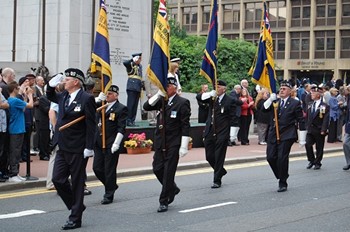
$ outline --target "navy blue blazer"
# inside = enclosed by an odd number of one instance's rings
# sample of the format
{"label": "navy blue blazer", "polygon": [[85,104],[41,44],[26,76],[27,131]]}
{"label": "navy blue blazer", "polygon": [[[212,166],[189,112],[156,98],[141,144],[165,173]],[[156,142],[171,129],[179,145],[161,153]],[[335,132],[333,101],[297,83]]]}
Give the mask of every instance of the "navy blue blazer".
{"label": "navy blue blazer", "polygon": [[[96,126],[96,105],[95,101],[94,96],[86,92],[81,89],[78,93],[66,111],[64,104],[67,97],[69,95],[67,91],[63,91],[62,93],[56,93],[55,88],[53,88],[48,85],[47,88],[47,96],[49,100],[54,102],[59,105],[59,109],[57,117],[57,121],[55,130],[55,134],[60,150],[71,153],[82,154],[85,148],[93,150],[95,142]],[[59,127],[60,127],[82,116],[85,116],[85,118],[79,122],[59,132]]]}

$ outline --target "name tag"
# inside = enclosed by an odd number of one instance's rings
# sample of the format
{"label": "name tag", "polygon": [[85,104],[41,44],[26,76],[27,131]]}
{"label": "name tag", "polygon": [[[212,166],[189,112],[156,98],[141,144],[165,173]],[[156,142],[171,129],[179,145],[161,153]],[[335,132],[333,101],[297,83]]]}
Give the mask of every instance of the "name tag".
{"label": "name tag", "polygon": [[170,118],[176,118],[177,114],[177,111],[171,111]]}

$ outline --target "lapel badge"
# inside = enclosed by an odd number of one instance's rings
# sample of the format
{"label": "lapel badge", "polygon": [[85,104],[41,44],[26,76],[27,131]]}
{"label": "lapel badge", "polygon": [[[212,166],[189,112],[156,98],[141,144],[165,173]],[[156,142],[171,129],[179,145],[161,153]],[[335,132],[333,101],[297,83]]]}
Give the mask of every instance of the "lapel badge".
{"label": "lapel badge", "polygon": [[115,119],[115,113],[110,113],[109,119],[110,121],[114,121]]}

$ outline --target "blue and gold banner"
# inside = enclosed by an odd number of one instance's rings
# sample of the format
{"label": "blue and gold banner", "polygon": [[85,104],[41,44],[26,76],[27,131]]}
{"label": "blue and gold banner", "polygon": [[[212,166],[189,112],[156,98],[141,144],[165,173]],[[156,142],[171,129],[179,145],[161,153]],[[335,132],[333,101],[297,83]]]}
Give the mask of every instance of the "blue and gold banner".
{"label": "blue and gold banner", "polygon": [[147,68],[147,75],[151,82],[157,86],[160,90],[166,94],[167,80],[167,76],[169,67],[170,57],[169,45],[170,37],[170,27],[168,22],[168,18],[166,7],[166,0],[159,0],[159,8],[154,30],[153,39],[153,45],[149,64]]}
{"label": "blue and gold banner", "polygon": [[273,44],[267,9],[266,2],[264,2],[264,7],[261,28],[260,36],[257,54],[255,58],[252,66],[249,72],[249,74],[253,76],[252,78],[252,82],[257,84],[265,88],[268,88],[271,93],[276,93],[276,76],[274,67]]}
{"label": "blue and gold banner", "polygon": [[107,21],[107,11],[106,6],[104,0],[100,0],[100,5],[99,16],[97,25],[96,30],[96,34],[94,46],[92,55],[92,59],[91,72],[95,72],[97,70],[101,71],[103,76],[103,84],[102,88],[106,94],[112,83],[112,73],[110,63],[110,58],[109,37]]}
{"label": "blue and gold banner", "polygon": [[217,77],[217,49],[218,35],[218,31],[217,10],[218,10],[217,5],[217,0],[212,0],[211,7],[211,11],[210,22],[207,40],[206,47],[204,51],[204,54],[202,64],[200,71],[200,75],[204,76],[213,86],[214,89],[216,89]]}

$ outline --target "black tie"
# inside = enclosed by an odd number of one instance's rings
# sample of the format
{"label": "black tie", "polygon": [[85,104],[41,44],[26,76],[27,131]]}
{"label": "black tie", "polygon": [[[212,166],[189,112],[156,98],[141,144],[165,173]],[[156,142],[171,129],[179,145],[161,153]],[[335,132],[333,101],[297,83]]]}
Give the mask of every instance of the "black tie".
{"label": "black tie", "polygon": [[71,95],[68,95],[65,102],[65,110],[67,110],[69,106],[70,96]]}
{"label": "black tie", "polygon": [[281,109],[283,109],[284,105],[284,100],[281,100],[280,110]]}
{"label": "black tie", "polygon": [[315,114],[316,110],[316,102],[314,102],[313,105],[312,110],[312,114]]}

